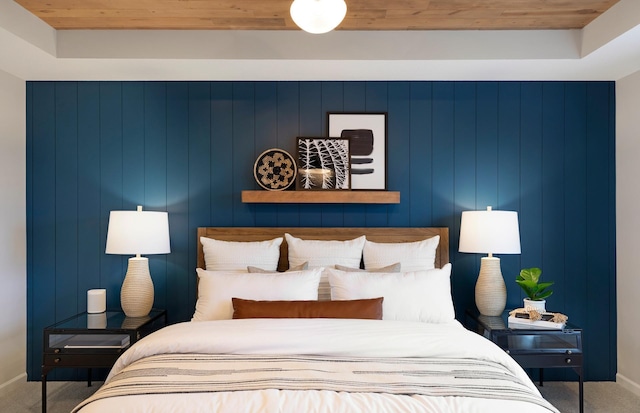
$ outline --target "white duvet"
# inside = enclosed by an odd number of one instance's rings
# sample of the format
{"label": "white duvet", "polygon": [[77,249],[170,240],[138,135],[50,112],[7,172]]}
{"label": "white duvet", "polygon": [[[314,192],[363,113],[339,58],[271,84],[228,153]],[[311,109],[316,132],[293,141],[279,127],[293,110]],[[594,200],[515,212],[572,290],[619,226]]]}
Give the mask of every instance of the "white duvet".
{"label": "white duvet", "polygon": [[[159,354],[240,354],[263,355],[314,355],[345,357],[420,357],[481,359],[502,364],[538,397],[539,392],[520,366],[503,351],[488,340],[467,330],[457,322],[445,324],[393,321],[337,319],[246,319],[182,323],[169,326],[140,340],[120,357],[105,382],[105,387],[125,368],[138,360]],[[555,411],[552,406],[513,400],[502,400],[476,397],[411,395],[382,393],[350,393],[342,391],[265,389],[261,390],[226,391],[195,393],[151,394],[102,398],[91,402],[79,409],[80,413],[105,412],[344,412],[493,412],[544,412]]]}

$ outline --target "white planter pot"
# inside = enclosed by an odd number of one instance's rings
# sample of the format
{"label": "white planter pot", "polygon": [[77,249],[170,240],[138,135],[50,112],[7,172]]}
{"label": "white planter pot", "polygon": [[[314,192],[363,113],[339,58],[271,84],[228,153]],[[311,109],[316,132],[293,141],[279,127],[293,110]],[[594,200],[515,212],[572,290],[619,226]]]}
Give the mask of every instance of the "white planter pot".
{"label": "white planter pot", "polygon": [[533,309],[541,313],[547,312],[546,311],[546,300],[539,300],[537,301],[526,298],[524,300],[524,306],[525,310],[528,310]]}

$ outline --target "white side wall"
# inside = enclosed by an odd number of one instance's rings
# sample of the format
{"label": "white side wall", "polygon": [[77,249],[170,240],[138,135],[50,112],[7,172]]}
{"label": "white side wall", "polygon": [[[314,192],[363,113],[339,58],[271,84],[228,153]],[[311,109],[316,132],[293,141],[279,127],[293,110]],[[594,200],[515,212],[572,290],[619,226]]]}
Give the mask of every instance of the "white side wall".
{"label": "white side wall", "polygon": [[26,154],[26,91],[25,82],[0,70],[0,284],[0,346],[3,350],[0,354],[0,387],[24,376],[26,369]]}
{"label": "white side wall", "polygon": [[640,157],[640,71],[616,82],[616,110],[617,114],[616,149],[616,172],[617,258],[617,329],[618,355],[617,364],[618,370],[617,381],[640,396],[640,330],[637,326],[640,322],[640,312],[637,305],[640,300],[640,275],[638,271],[638,251],[640,247],[640,217],[637,212],[640,204]]}

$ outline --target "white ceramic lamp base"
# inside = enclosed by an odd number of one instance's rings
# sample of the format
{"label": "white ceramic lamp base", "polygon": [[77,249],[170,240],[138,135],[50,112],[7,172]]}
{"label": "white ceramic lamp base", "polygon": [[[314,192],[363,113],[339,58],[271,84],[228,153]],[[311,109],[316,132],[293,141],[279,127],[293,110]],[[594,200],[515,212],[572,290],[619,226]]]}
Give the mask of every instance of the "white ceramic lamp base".
{"label": "white ceramic lamp base", "polygon": [[501,273],[500,264],[500,259],[495,257],[482,257],[480,271],[475,289],[475,299],[477,308],[482,315],[493,316],[498,316],[502,314],[506,305],[506,286]]}
{"label": "white ceramic lamp base", "polygon": [[128,267],[121,291],[121,305],[123,310],[127,317],[143,317],[148,315],[153,305],[154,299],[154,287],[149,271],[148,258],[144,257],[133,257],[128,259]]}

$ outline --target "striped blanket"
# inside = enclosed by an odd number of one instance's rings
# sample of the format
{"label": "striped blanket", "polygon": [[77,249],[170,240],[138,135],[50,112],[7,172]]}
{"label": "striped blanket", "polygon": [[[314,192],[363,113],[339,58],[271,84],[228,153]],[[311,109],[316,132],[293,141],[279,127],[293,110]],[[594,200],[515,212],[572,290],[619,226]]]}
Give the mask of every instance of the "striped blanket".
{"label": "striped blanket", "polygon": [[340,392],[406,394],[417,394],[431,396],[461,396],[474,398],[512,400],[536,404],[553,412],[558,411],[532,390],[529,386],[501,364],[493,361],[462,358],[379,357],[293,356],[182,354],[161,354],[143,358],[134,362],[114,375],[98,392],[78,406],[74,412],[96,400],[127,395],[138,395],[184,393],[195,393],[274,389],[287,390],[324,390]]}

